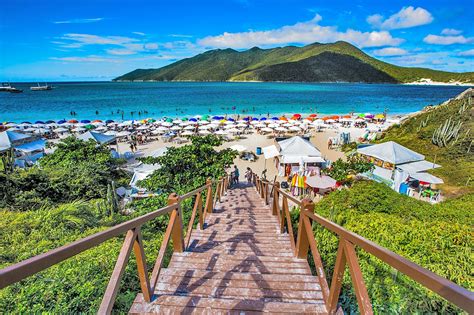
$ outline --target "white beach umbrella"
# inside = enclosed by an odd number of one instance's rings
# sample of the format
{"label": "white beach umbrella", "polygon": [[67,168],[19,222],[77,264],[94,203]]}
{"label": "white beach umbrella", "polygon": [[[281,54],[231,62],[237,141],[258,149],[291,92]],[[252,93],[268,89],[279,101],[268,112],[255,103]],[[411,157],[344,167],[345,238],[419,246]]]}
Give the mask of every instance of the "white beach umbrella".
{"label": "white beach umbrella", "polygon": [[108,129],[104,126],[100,126],[96,128],[95,131],[104,131]]}
{"label": "white beach umbrella", "polygon": [[227,135],[228,133],[228,131],[223,130],[219,130],[214,133],[217,135]]}
{"label": "white beach umbrella", "polygon": [[275,130],[279,132],[286,132],[289,130],[287,128],[283,127],[279,126],[281,127],[276,128]]}
{"label": "white beach umbrella", "polygon": [[189,121],[185,121],[178,124],[180,125],[178,126],[185,127],[191,124]]}
{"label": "white beach umbrella", "polygon": [[268,127],[264,127],[266,128],[262,128],[261,131],[266,132],[273,132],[273,129]]}
{"label": "white beach umbrella", "polygon": [[250,122],[250,124],[255,125],[259,124],[260,122],[258,120],[254,120]]}
{"label": "white beach umbrella", "polygon": [[117,138],[117,133],[114,131],[106,131],[108,132],[104,132],[104,135],[116,136]]}
{"label": "white beach umbrella", "polygon": [[174,131],[178,131],[182,129],[180,126],[172,126],[174,127],[169,128]]}
{"label": "white beach umbrella", "polygon": [[29,133],[35,132],[36,130],[36,128],[30,127],[25,129],[22,131]]}
{"label": "white beach umbrella", "polygon": [[293,124],[288,122],[288,123],[283,124],[282,126],[286,127],[290,127],[294,125]]}
{"label": "white beach umbrella", "polygon": [[297,132],[301,131],[301,128],[297,126],[293,126],[288,129],[291,131]]}
{"label": "white beach umbrella", "polygon": [[211,129],[214,127],[211,125],[202,125],[204,126],[200,126],[199,129],[200,130],[206,130]]}
{"label": "white beach umbrella", "polygon": [[207,135],[211,134],[211,132],[207,130],[200,130],[199,133],[201,135]]}
{"label": "white beach umbrella", "polygon": [[145,130],[149,129],[149,126],[143,125],[140,126],[135,129],[140,130]]}
{"label": "white beach umbrella", "polygon": [[53,131],[57,133],[61,133],[68,132],[69,130],[63,127],[60,127],[53,130]]}
{"label": "white beach umbrella", "polygon": [[192,118],[199,119],[203,118],[202,117],[201,115],[196,115]]}
{"label": "white beach umbrella", "polygon": [[239,128],[243,128],[247,127],[247,124],[243,123],[240,123],[235,126]]}
{"label": "white beach umbrella", "polygon": [[233,129],[226,130],[230,133],[239,133],[242,131],[236,128],[231,128]]}
{"label": "white beach umbrella", "polygon": [[264,128],[267,126],[265,124],[261,123],[254,125],[255,128]]}
{"label": "white beach umbrella", "polygon": [[226,123],[224,124],[229,125],[233,125],[236,123],[233,121],[228,121],[230,120],[224,122]]}
{"label": "white beach umbrella", "polygon": [[111,122],[107,124],[108,127],[112,127],[117,125],[119,124],[115,122]]}
{"label": "white beach umbrella", "polygon": [[194,133],[190,131],[184,131],[184,132],[180,134],[183,136],[190,136],[194,135]]}
{"label": "white beach umbrella", "polygon": [[270,128],[277,128],[280,126],[278,124],[272,123],[267,126]]}
{"label": "white beach umbrella", "polygon": [[179,124],[183,122],[181,119],[176,119],[171,122],[174,124]]}
{"label": "white beach umbrella", "polygon": [[163,122],[161,125],[165,127],[169,127],[173,126],[173,123],[169,122]]}
{"label": "white beach umbrella", "polygon": [[15,123],[9,122],[11,123],[6,124],[6,127],[17,127],[17,124]]}
{"label": "white beach umbrella", "polygon": [[210,124],[210,122],[206,120],[201,120],[203,121],[198,121],[198,124],[202,125],[206,125]]}
{"label": "white beach umbrella", "polygon": [[193,126],[189,125],[185,127],[184,126],[184,130],[193,130],[196,128]]}
{"label": "white beach umbrella", "polygon": [[327,118],[326,123],[330,123],[331,124],[336,122],[336,120],[332,119],[328,119]]}
{"label": "white beach umbrella", "polygon": [[125,137],[130,135],[131,133],[128,131],[123,131],[119,132],[115,135],[118,137]]}

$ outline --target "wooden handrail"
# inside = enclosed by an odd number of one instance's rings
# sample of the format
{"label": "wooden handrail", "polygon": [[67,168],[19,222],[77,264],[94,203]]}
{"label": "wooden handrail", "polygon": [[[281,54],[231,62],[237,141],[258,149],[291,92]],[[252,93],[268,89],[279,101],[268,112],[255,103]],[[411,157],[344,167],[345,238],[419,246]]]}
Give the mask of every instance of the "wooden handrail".
{"label": "wooden handrail", "polygon": [[[203,230],[205,213],[213,211],[212,181],[208,179],[205,185],[181,196],[172,193],[168,199],[168,206],[162,208],[84,238],[4,268],[0,270],[0,289],[17,282],[87,250],[103,243],[108,240],[126,233],[124,241],[98,311],[99,314],[110,314],[112,310],[119,288],[120,282],[133,249],[136,258],[138,275],[143,296],[145,301],[150,302],[158,280],[159,275],[169,242],[173,239],[173,251],[178,252],[184,251],[189,242],[193,225],[197,214],[199,215],[199,226]],[[170,218],[150,279],[148,275],[141,231],[142,225],[160,216],[170,213]],[[190,222],[188,224],[185,243],[183,232],[181,206],[182,200],[196,196]],[[218,201],[227,189],[228,181],[228,176],[218,180],[218,189],[215,190]],[[202,194],[207,189],[205,210],[203,209]]]}
{"label": "wooden handrail", "polygon": [[[373,314],[372,307],[362,275],[355,249],[355,245],[376,257],[447,300],[471,314],[474,313],[474,293],[420,266],[415,263],[348,230],[314,213],[314,204],[308,200],[299,200],[281,189],[278,182],[273,183],[267,182],[266,185],[273,185],[273,192],[272,211],[273,215],[278,215],[282,233],[284,232],[285,218],[288,231],[290,231],[291,221],[285,210],[285,201],[290,200],[301,207],[295,256],[299,258],[307,259],[309,250],[311,251],[325,302],[329,313],[335,313],[342,283],[342,279],[346,265],[348,266],[360,311],[364,314]],[[339,236],[339,245],[333,277],[330,289],[328,285],[317,243],[313,234],[311,220]],[[261,180],[253,173],[253,181],[262,198],[267,197],[261,193]],[[279,200],[281,196],[283,204],[280,208]],[[290,240],[294,236],[290,235]]]}

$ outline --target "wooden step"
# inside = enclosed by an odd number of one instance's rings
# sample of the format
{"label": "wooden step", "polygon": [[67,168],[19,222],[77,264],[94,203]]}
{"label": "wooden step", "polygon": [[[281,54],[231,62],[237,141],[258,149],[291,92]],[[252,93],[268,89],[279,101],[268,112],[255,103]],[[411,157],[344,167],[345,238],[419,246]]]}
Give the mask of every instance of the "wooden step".
{"label": "wooden step", "polygon": [[160,296],[150,304],[144,302],[142,294],[139,294],[135,300],[130,311],[131,314],[146,313],[160,313],[164,314],[179,313],[188,314],[193,313],[200,314],[259,314],[263,312],[267,313],[276,314],[292,313],[293,314],[327,314],[326,307],[322,301],[317,301],[302,303],[289,303],[274,301],[263,301],[251,298],[241,299],[193,297],[165,295]]}

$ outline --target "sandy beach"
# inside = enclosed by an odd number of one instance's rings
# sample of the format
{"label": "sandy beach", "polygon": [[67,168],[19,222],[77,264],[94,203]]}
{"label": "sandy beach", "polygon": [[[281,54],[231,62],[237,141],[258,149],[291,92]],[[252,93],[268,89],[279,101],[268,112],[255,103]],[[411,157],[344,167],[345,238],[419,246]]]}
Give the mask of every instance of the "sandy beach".
{"label": "sandy beach", "polygon": [[[310,140],[321,152],[324,159],[334,161],[340,158],[345,158],[345,154],[337,149],[328,149],[327,143],[329,137],[337,136],[338,132],[337,129],[326,129],[321,132],[312,132]],[[266,161],[262,153],[257,160],[253,162],[245,161],[238,157],[234,160],[234,164],[239,168],[242,174],[243,174],[248,166],[260,176],[265,168],[267,168],[267,178],[273,180],[277,174],[277,170],[273,158]],[[250,151],[255,152],[257,147],[265,147],[276,143],[274,139],[269,139],[266,135],[256,134],[248,134],[239,139],[224,142],[218,149],[229,148],[237,144],[245,147]],[[138,150],[136,153],[136,157],[146,156],[150,155],[157,150],[167,147],[181,146],[187,143],[177,144],[168,142],[164,142],[160,139],[158,139],[138,146]],[[121,142],[118,145],[120,153],[130,151],[129,143]],[[137,162],[134,158],[128,162],[131,166]],[[240,180],[244,179],[242,175]],[[282,179],[277,177],[278,180]]]}

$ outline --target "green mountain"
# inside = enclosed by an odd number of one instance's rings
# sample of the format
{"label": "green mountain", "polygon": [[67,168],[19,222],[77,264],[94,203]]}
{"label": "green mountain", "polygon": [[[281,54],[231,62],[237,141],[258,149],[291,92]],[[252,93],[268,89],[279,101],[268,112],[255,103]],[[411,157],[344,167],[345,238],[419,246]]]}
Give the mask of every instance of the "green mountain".
{"label": "green mountain", "polygon": [[474,72],[454,73],[421,68],[399,67],[373,58],[354,46],[346,42],[339,41],[335,43],[327,44],[314,43],[303,47],[290,46],[267,49],[261,49],[257,47],[244,51],[238,51],[231,49],[220,49],[208,51],[190,58],[184,59],[158,69],[138,69],[121,76],[113,80],[142,81],[150,80],[163,81],[295,81],[318,82],[356,82],[379,83],[400,83],[413,82],[422,79],[429,79],[440,82],[457,82],[474,83]]}

